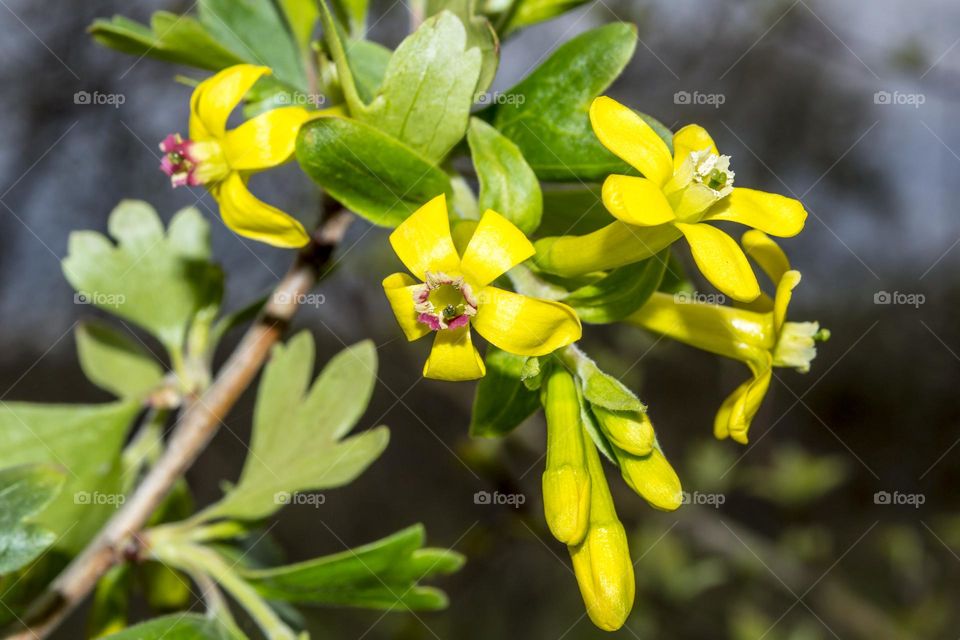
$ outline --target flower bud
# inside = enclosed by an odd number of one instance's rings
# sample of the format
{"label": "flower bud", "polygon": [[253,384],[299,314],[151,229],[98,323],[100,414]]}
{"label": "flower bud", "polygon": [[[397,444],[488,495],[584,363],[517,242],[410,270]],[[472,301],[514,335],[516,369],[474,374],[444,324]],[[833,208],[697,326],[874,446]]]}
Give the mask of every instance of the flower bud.
{"label": "flower bud", "polygon": [[602,430],[612,444],[621,449],[636,456],[645,456],[650,454],[654,447],[655,436],[653,426],[647,415],[637,411],[612,411],[593,404],[592,410],[599,423]]}
{"label": "flower bud", "polygon": [[542,484],[545,516],[549,529],[556,539],[568,545],[579,543],[586,535],[589,516],[590,492],[590,478],[586,467],[585,446],[578,393],[573,376],[563,366],[555,366],[549,373],[543,388],[543,401],[547,424],[547,454],[546,467],[542,477]]}
{"label": "flower bud", "polygon": [[628,485],[654,508],[667,511],[674,511],[682,504],[682,488],[678,476],[660,449],[656,445],[650,454],[642,457],[618,450],[617,455],[623,477]]}
{"label": "flower bud", "polygon": [[632,609],[635,593],[635,578],[625,531],[616,514],[597,451],[594,447],[588,447],[587,456],[591,482],[591,507],[589,528],[585,538],[580,544],[568,547],[576,576],[588,615],[596,626],[607,631],[614,631],[622,627]]}

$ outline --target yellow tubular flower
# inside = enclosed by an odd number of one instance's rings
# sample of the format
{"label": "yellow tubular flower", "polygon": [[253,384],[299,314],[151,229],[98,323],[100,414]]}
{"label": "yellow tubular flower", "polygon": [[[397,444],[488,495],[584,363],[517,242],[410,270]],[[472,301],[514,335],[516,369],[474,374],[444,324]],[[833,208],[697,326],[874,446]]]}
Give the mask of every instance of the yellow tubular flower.
{"label": "yellow tubular flower", "polygon": [[590,445],[586,448],[588,468],[591,478],[590,520],[587,535],[581,543],[568,547],[576,576],[588,615],[594,624],[603,630],[614,631],[622,627],[632,609],[635,593],[635,578],[624,527],[617,517],[612,499],[596,448]]}
{"label": "yellow tubular flower", "polygon": [[594,132],[605,147],[638,170],[644,177],[609,175],[602,188],[603,204],[618,221],[593,233],[578,237],[544,238],[537,243],[537,263],[543,269],[566,277],[617,267],[649,258],[681,237],[686,238],[699,269],[712,284],[733,299],[749,302],[760,295],[758,282],[743,252],[727,234],[706,222],[733,221],[781,237],[794,236],[802,230],[806,217],[804,207],[796,200],[773,194],[733,186],[734,173],[730,168],[730,156],[720,155],[708,132],[696,125],[685,126],[673,136],[674,154],[651,127],[631,109],[607,97],[598,97],[591,106],[590,116]]}
{"label": "yellow tubular flower", "polygon": [[597,405],[593,405],[592,411],[607,438],[614,446],[639,456],[649,455],[653,449],[655,440],[655,433],[651,422],[645,413],[634,411],[614,411],[606,409]]}
{"label": "yellow tubular flower", "polygon": [[585,442],[578,391],[573,376],[563,366],[557,365],[552,368],[543,384],[544,408],[547,425],[547,449],[545,470],[542,477],[542,484],[545,518],[551,532],[558,541],[571,545],[581,542],[586,534],[590,510],[590,477],[587,467],[585,447],[594,445]]}
{"label": "yellow tubular flower", "polygon": [[655,508],[666,511],[676,510],[682,503],[682,487],[678,476],[658,446],[655,446],[647,456],[638,456],[615,448],[615,450],[623,478],[630,488]]}
{"label": "yellow tubular flower", "polygon": [[172,133],[159,146],[165,154],[160,167],[170,177],[174,187],[205,185],[219,204],[221,216],[228,227],[240,235],[279,247],[299,247],[308,243],[309,237],[302,225],[290,215],[256,198],[248,189],[247,183],[251,174],[275,167],[288,161],[294,152],[296,137],[301,125],[313,116],[301,107],[284,107],[265,112],[231,130],[226,130],[227,119],[258,79],[272,71],[267,67],[241,64],[223,70],[198,85],[192,95],[190,105],[189,140]]}
{"label": "yellow tubular flower", "polygon": [[477,224],[462,253],[458,253],[451,234],[445,195],[440,195],[423,206],[397,227],[390,237],[391,244],[399,258],[418,280],[402,273],[393,274],[383,281],[384,290],[395,315],[408,340],[413,341],[432,332],[436,334],[433,347],[423,371],[424,377],[454,381],[481,378],[485,372],[483,360],[471,341],[470,324],[488,341],[504,351],[523,356],[544,356],[579,339],[581,335],[580,321],[573,309],[561,303],[532,298],[491,286],[494,280],[533,255],[533,246],[523,233],[500,214],[488,209]]}
{"label": "yellow tubular flower", "polygon": [[749,425],[756,414],[770,384],[773,367],[789,367],[805,373],[816,355],[815,342],[829,338],[829,332],[820,330],[817,322],[786,322],[786,315],[792,292],[801,279],[800,272],[791,269],[786,254],[765,234],[756,230],[745,232],[742,243],[746,251],[777,285],[774,299],[763,296],[746,309],[677,299],[674,295],[657,293],[639,310],[627,318],[627,322],[701,349],[744,362],[750,369],[752,377],[736,389],[723,403],[716,417],[714,431],[717,438],[729,437],[746,445]]}

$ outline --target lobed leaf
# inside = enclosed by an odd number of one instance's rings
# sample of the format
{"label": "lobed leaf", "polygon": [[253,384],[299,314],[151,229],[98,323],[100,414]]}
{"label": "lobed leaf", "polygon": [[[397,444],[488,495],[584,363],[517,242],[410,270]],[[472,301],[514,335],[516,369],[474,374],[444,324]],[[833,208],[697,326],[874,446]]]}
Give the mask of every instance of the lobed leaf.
{"label": "lobed leaf", "polygon": [[75,332],[80,365],[84,373],[91,382],[120,398],[142,399],[163,380],[164,370],[152,355],[137,343],[108,325],[98,322],[86,322],[79,325]]}
{"label": "lobed leaf", "polygon": [[20,569],[35,559],[56,540],[56,534],[29,521],[46,507],[62,489],[65,479],[64,472],[49,465],[36,464],[17,466],[0,470],[0,576]]}

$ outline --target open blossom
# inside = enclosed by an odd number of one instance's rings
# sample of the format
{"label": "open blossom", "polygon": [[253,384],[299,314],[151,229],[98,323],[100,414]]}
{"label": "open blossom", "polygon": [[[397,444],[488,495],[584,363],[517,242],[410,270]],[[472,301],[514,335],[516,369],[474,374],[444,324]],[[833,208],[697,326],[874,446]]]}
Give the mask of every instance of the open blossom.
{"label": "open blossom", "polygon": [[759,284],[743,252],[731,237],[709,222],[735,222],[781,237],[794,236],[802,230],[806,217],[804,207],[796,200],[778,195],[734,186],[735,175],[728,155],[721,155],[709,134],[697,125],[686,126],[673,135],[673,152],[651,126],[632,110],[607,97],[599,97],[591,105],[590,116],[594,132],[605,147],[637,170],[644,176],[609,175],[603,186],[602,197],[605,206],[618,221],[588,235],[541,239],[537,244],[537,263],[548,271],[569,277],[620,266],[648,258],[682,237],[689,243],[694,260],[705,277],[722,292],[739,301],[751,301],[760,294]]}
{"label": "open blossom", "polygon": [[451,235],[445,196],[441,195],[428,202],[400,225],[390,236],[390,242],[401,261],[417,279],[403,273],[392,274],[382,282],[397,321],[410,341],[435,333],[434,345],[422,372],[425,377],[449,380],[468,380],[482,377],[485,372],[483,359],[472,343],[470,329],[471,325],[487,340],[504,351],[525,356],[542,356],[580,339],[581,323],[573,309],[561,303],[536,299],[491,286],[494,280],[534,254],[533,247],[524,234],[505,218],[492,210],[486,210],[460,254]]}
{"label": "open blossom", "polygon": [[164,155],[160,169],[169,176],[174,187],[205,185],[218,203],[225,225],[240,235],[279,247],[298,247],[307,244],[309,237],[301,223],[288,214],[256,198],[246,186],[251,174],[275,167],[288,161],[294,153],[296,137],[301,125],[311,118],[311,113],[300,107],[284,107],[265,112],[228,131],[226,125],[228,117],[259,78],[272,72],[268,67],[240,64],[223,70],[198,85],[192,95],[190,105],[189,139],[177,134],[168,135],[159,146]]}
{"label": "open blossom", "polygon": [[723,403],[715,419],[714,432],[719,439],[729,437],[745,445],[749,428],[769,387],[773,367],[788,367],[804,373],[810,370],[810,362],[816,357],[816,342],[829,338],[829,331],[821,330],[817,322],[787,322],[786,317],[793,290],[801,280],[800,272],[791,269],[786,255],[765,233],[755,230],[744,233],[743,244],[746,251],[760,266],[776,286],[774,299],[763,295],[746,309],[677,299],[674,295],[656,292],[642,308],[628,317],[627,322],[707,351],[744,362],[752,373],[751,378],[739,386]]}

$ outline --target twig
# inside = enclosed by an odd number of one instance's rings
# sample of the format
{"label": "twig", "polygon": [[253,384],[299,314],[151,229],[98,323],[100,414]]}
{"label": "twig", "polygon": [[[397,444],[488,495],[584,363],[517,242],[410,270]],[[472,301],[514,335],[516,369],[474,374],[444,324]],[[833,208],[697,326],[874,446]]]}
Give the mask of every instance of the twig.
{"label": "twig", "polygon": [[304,295],[312,288],[344,234],[352,218],[350,213],[340,210],[327,217],[315,233],[313,242],[299,255],[294,265],[274,290],[260,317],[248,330],[207,391],[183,413],[170,439],[167,449],[124,505],[82,553],[76,557],[27,612],[25,629],[9,637],[15,640],[34,640],[47,637],[92,590],[102,575],[140,542],[138,534],[177,480],[189,469],[217,431],[224,418],[251,382],[296,311]]}

